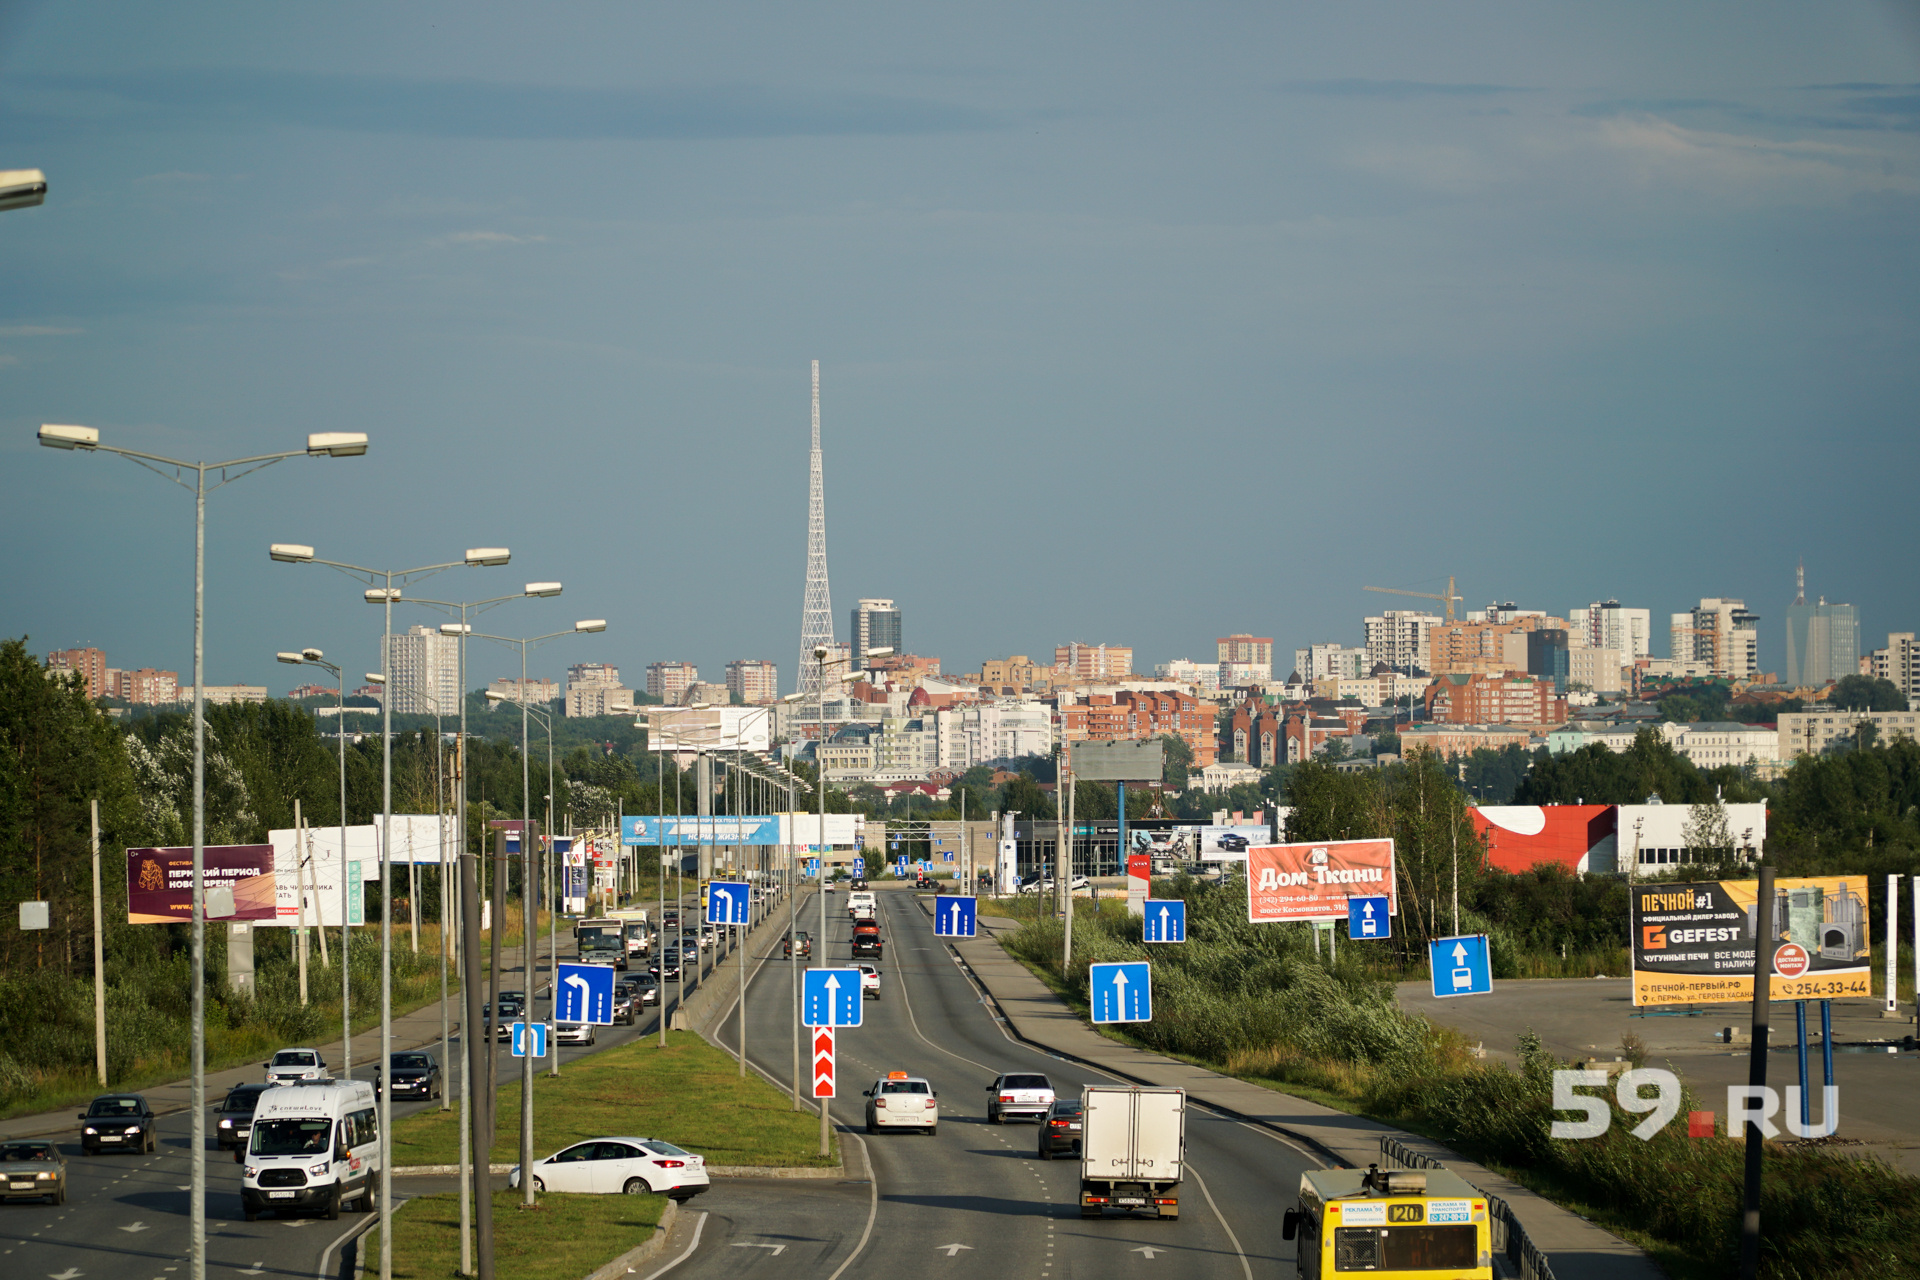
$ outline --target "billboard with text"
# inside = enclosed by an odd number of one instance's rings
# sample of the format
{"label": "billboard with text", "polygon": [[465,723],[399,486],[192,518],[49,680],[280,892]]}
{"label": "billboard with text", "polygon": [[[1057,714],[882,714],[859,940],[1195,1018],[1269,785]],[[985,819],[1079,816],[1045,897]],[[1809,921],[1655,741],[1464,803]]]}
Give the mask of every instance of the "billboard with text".
{"label": "billboard with text", "polygon": [[1757,880],[1740,881],[1635,883],[1629,890],[1634,1004],[1653,1005],[1744,1002],[1752,1000],[1756,935],[1771,952],[1770,1000],[1866,998],[1872,994],[1865,876],[1776,879],[1772,918],[1762,924]]}
{"label": "billboard with text", "polygon": [[1348,897],[1387,895],[1390,913],[1398,914],[1393,840],[1387,838],[1253,846],[1246,852],[1250,921],[1261,922],[1346,920]]}
{"label": "billboard with text", "polygon": [[[277,915],[273,847],[264,845],[212,846],[203,848],[202,877],[207,919],[230,921],[272,921]],[[192,922],[193,852],[191,848],[127,848],[128,923],[188,923]]]}

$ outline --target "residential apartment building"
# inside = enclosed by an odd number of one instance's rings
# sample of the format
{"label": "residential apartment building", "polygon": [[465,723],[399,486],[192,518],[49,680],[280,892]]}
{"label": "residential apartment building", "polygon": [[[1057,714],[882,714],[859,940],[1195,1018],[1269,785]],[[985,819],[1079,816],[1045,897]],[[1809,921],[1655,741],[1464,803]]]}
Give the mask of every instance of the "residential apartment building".
{"label": "residential apartment building", "polygon": [[1779,762],[1779,734],[1775,728],[1737,722],[1695,722],[1684,726],[1675,744],[1676,750],[1700,769],[1710,769],[1724,765],[1745,766],[1770,766]]}
{"label": "residential apartment building", "polygon": [[121,670],[110,673],[118,679],[109,679],[110,695],[136,705],[157,705],[177,702],[179,698],[179,678],[176,672],[144,668],[136,670]]}
{"label": "residential apartment building", "polygon": [[629,713],[633,704],[634,694],[631,689],[621,685],[596,683],[578,684],[569,681],[566,688],[564,714],[570,718],[603,716]]}
{"label": "residential apartment building", "polygon": [[1531,736],[1527,729],[1479,725],[1414,724],[1400,730],[1400,748],[1402,757],[1407,758],[1419,751],[1429,752],[1440,758],[1450,760],[1483,749],[1499,751],[1509,746],[1518,746],[1524,749],[1530,745]]}
{"label": "residential apartment building", "polygon": [[1429,720],[1439,723],[1483,725],[1523,724],[1544,725],[1564,723],[1568,715],[1565,697],[1557,694],[1550,678],[1504,675],[1444,675],[1435,679],[1425,694]]}
{"label": "residential apartment building", "polygon": [[1066,743],[1089,740],[1146,739],[1171,734],[1181,737],[1192,748],[1196,768],[1213,762],[1216,753],[1214,705],[1180,692],[1122,690],[1113,694],[1060,695],[1058,714],[1060,737]]}
{"label": "residential apartment building", "polygon": [[335,698],[337,694],[336,689],[309,683],[289,690],[286,696],[289,700],[302,700],[316,698]]}
{"label": "residential apartment building", "polygon": [[1270,663],[1232,662],[1220,662],[1217,667],[1216,684],[1218,688],[1247,688],[1272,682],[1272,669]]}
{"label": "residential apartment building", "polygon": [[977,678],[970,681],[965,677],[954,677],[1002,695],[1015,695],[1025,692],[1044,692],[1052,688],[1059,674],[1053,667],[1035,664],[1027,655],[1014,655],[1004,659],[991,659],[984,662]]}
{"label": "residential apartment building", "polygon": [[1610,599],[1569,610],[1567,617],[1572,648],[1611,648],[1621,655],[1623,665],[1630,665],[1637,659],[1650,657],[1650,610],[1623,607],[1617,600]]}
{"label": "residential apartment building", "polygon": [[767,660],[741,660],[729,661],[726,668],[726,687],[748,705],[767,705],[778,699],[778,681],[776,664]]}
{"label": "residential apartment building", "polygon": [[1887,647],[1870,652],[1858,665],[1860,673],[1892,682],[1908,700],[1910,707],[1920,707],[1920,645],[1916,645],[1914,633],[1889,633]]}
{"label": "residential apartment building", "polygon": [[1444,624],[1444,619],[1437,615],[1411,610],[1388,610],[1381,615],[1365,617],[1364,624],[1367,671],[1381,664],[1408,672],[1432,672],[1429,633]]}
{"label": "residential apartment building", "polygon": [[1356,677],[1328,677],[1313,682],[1310,696],[1338,701],[1351,699],[1368,708],[1390,705],[1402,698],[1422,699],[1430,683],[1427,678],[1388,671],[1375,675]]}
{"label": "residential apartment building", "polygon": [[877,731],[872,725],[854,724],[842,727],[816,746],[816,757],[823,772],[828,777],[848,773],[870,773],[876,766],[875,738]]}
{"label": "residential apartment building", "polygon": [[1448,626],[1443,623],[1427,631],[1428,663],[1426,669],[1431,675],[1454,674],[1498,674],[1527,672],[1528,632],[1518,621],[1465,621]]}
{"label": "residential apartment building", "polygon": [[47,657],[46,666],[49,673],[77,673],[84,678],[87,698],[94,699],[111,696],[109,691],[105,651],[95,648],[76,648],[51,651]]}
{"label": "residential apartment building", "polygon": [[937,739],[935,767],[961,771],[972,767],[1032,755],[1051,755],[1055,740],[1052,710],[1038,699],[1015,699],[944,708],[933,713]]}
{"label": "residential apartment building", "polygon": [[1671,653],[1674,660],[1707,663],[1713,675],[1735,681],[1749,681],[1758,673],[1758,623],[1761,616],[1747,610],[1742,600],[1727,598],[1703,598],[1697,607],[1688,612],[1672,614],[1670,620]]}
{"label": "residential apartment building", "polygon": [[1579,685],[1591,692],[1603,694],[1620,692],[1623,688],[1623,666],[1620,653],[1611,647],[1570,647],[1566,652],[1568,665],[1567,676],[1570,685]]}
{"label": "residential apartment building", "polygon": [[[554,701],[562,696],[562,690],[558,682],[548,678],[500,678],[490,682],[489,691],[502,693],[511,701],[525,701],[537,706]],[[380,696],[376,686],[374,692],[365,696]],[[360,696],[365,691],[356,689],[353,696]]]}
{"label": "residential apartment building", "polygon": [[731,703],[731,693],[725,684],[696,680],[688,685],[680,700],[682,705],[702,704],[723,706]]}
{"label": "residential apartment building", "polygon": [[861,599],[854,608],[851,617],[851,638],[852,668],[859,671],[867,666],[866,655],[872,649],[886,648],[897,654],[904,651],[900,610],[892,599]]}
{"label": "residential apartment building", "polygon": [[1310,645],[1294,652],[1294,672],[1306,683],[1329,677],[1364,676],[1372,670],[1365,647],[1351,648],[1332,643]]}
{"label": "residential apartment building", "polygon": [[1821,755],[1837,746],[1850,747],[1857,743],[1859,726],[1870,723],[1876,731],[1877,740],[1884,743],[1896,738],[1915,739],[1920,736],[1920,712],[1872,712],[1827,708],[1815,711],[1783,712],[1778,716],[1776,757],[1782,762],[1789,762],[1801,755]]}
{"label": "residential apartment building", "polygon": [[1199,691],[1214,691],[1220,687],[1222,664],[1214,663],[1198,663],[1185,659],[1179,659],[1167,663],[1157,664],[1153,670],[1157,678],[1195,686]]}
{"label": "residential apartment building", "polygon": [[1129,647],[1072,643],[1056,647],[1054,665],[1057,669],[1056,680],[1087,682],[1131,676],[1133,650]]}
{"label": "residential apartment building", "polygon": [[612,664],[600,663],[578,663],[567,668],[566,684],[570,692],[574,687],[601,686],[621,686],[619,669]]}
{"label": "residential apartment building", "polygon": [[[206,686],[201,699],[204,705],[227,705],[251,703],[261,704],[267,700],[268,690],[263,686],[230,685],[226,686]],[[194,686],[181,686],[178,691],[178,701],[190,704],[194,699]]]}
{"label": "residential apartment building", "polygon": [[1222,664],[1248,664],[1265,666],[1270,672],[1273,662],[1273,640],[1269,637],[1257,637],[1241,634],[1216,639],[1217,661]]}
{"label": "residential apartment building", "polygon": [[649,664],[647,671],[646,691],[668,705],[678,705],[683,702],[687,689],[698,680],[698,668],[694,664],[678,661],[659,661]]}
{"label": "residential apartment building", "polygon": [[425,714],[458,715],[460,706],[459,637],[442,635],[436,628],[414,625],[406,633],[389,636],[388,669],[389,683],[393,691],[392,710],[398,714]]}

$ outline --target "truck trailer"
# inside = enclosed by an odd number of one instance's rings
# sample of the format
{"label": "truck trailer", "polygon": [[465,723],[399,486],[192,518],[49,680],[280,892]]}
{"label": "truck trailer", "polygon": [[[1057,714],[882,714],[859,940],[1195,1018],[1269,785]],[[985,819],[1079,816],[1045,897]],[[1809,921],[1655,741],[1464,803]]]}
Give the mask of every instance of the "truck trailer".
{"label": "truck trailer", "polygon": [[1178,1191],[1184,1172],[1184,1089],[1088,1085],[1082,1093],[1083,1116],[1080,1209],[1082,1218],[1102,1218],[1106,1209],[1149,1210],[1162,1219],[1178,1218]]}

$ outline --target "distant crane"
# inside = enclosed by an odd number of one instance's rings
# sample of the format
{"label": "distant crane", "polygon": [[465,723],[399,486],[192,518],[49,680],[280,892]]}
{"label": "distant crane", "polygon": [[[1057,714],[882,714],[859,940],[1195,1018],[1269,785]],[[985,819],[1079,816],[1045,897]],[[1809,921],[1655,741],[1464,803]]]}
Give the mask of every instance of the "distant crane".
{"label": "distant crane", "polygon": [[1450,626],[1454,624],[1454,601],[1463,601],[1464,598],[1456,594],[1454,576],[1448,575],[1447,592],[1443,595],[1402,589],[1367,586],[1362,589],[1374,592],[1396,594],[1439,601],[1443,603],[1445,611],[1445,621]]}

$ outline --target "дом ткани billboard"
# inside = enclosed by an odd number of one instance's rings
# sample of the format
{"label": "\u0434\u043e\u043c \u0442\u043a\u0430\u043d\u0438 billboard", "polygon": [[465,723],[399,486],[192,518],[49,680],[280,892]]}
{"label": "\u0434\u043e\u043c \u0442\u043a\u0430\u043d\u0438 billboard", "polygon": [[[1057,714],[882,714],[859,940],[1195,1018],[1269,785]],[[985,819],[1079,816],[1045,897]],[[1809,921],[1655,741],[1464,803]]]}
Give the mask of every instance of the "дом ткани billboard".
{"label": "\u0434\u043e\u043c \u0442\u043a\u0430\u043d\u0438 billboard", "polygon": [[1247,878],[1250,921],[1261,922],[1344,920],[1348,915],[1347,898],[1386,895],[1390,914],[1398,914],[1393,840],[1387,838],[1254,846],[1247,851]]}

